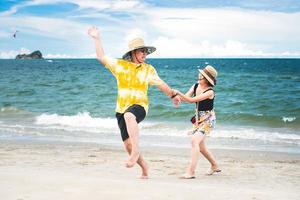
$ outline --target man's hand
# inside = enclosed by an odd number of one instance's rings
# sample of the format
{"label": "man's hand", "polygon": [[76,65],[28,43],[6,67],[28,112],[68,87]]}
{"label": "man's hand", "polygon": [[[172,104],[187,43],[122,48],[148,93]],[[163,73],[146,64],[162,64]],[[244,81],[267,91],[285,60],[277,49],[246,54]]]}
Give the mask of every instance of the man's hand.
{"label": "man's hand", "polygon": [[173,98],[172,99],[172,100],[174,107],[178,108],[180,106],[181,100],[180,96],[178,95]]}
{"label": "man's hand", "polygon": [[89,28],[88,31],[88,36],[89,34],[92,38],[96,39],[99,39],[100,32],[98,28],[94,26],[93,26]]}
{"label": "man's hand", "polygon": [[94,39],[96,50],[97,59],[98,59],[100,63],[101,63],[105,66],[107,65],[107,61],[106,61],[104,52],[101,41],[100,36],[100,32],[98,28],[94,26],[93,26],[88,29],[88,35],[89,35]]}

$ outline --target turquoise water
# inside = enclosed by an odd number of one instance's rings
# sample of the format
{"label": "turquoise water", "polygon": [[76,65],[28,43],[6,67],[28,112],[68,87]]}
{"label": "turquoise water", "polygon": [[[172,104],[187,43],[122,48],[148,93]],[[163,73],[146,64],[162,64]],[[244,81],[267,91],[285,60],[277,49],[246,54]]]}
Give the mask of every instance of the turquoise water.
{"label": "turquoise water", "polygon": [[[0,139],[13,139],[53,140],[57,141],[61,140],[121,144],[114,117],[114,113],[117,91],[115,78],[94,59],[54,59],[52,60],[0,60]],[[172,87],[185,92],[197,81],[197,69],[207,64],[213,65],[219,72],[215,104],[217,115],[217,125],[214,136],[211,140],[211,145],[217,148],[243,148],[300,152],[300,59],[149,59],[148,62],[156,68],[161,78]],[[141,124],[143,128],[141,133],[145,145],[180,146],[188,146],[188,137],[183,133],[190,127],[189,120],[193,113],[194,104],[182,104],[178,110],[173,107],[170,100],[154,87],[151,87],[149,91],[150,106],[149,113],[145,121]]]}

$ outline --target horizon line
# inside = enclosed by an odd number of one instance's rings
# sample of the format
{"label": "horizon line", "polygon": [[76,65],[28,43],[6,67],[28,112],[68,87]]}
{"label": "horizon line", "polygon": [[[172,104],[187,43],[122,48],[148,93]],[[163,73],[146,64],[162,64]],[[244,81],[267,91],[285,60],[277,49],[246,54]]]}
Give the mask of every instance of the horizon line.
{"label": "horizon line", "polygon": [[[156,57],[152,58],[148,58],[145,60],[154,59],[300,59],[300,57]],[[25,59],[7,58],[0,58],[0,60],[43,60],[60,59],[98,59],[96,58],[83,57],[81,58],[49,58],[45,57],[47,58],[37,59]],[[123,59],[121,58],[116,58],[119,59]]]}

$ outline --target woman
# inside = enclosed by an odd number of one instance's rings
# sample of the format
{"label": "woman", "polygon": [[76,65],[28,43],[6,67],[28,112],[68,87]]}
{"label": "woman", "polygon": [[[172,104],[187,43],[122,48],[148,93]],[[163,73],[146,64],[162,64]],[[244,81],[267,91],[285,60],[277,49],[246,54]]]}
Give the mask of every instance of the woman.
{"label": "woman", "polygon": [[195,171],[200,152],[210,163],[211,165],[210,171],[206,174],[211,175],[218,172],[221,172],[215,159],[213,155],[207,148],[205,142],[206,138],[210,133],[211,130],[214,126],[216,118],[214,111],[214,104],[215,92],[213,88],[216,84],[217,71],[213,67],[208,65],[203,70],[199,70],[199,79],[198,83],[194,84],[186,94],[183,94],[179,91],[174,91],[180,96],[183,101],[190,103],[196,103],[196,114],[191,120],[193,124],[193,130],[189,133],[193,135],[191,141],[192,146],[191,155],[191,162],[187,169],[186,173],[181,178],[190,179],[195,178]]}

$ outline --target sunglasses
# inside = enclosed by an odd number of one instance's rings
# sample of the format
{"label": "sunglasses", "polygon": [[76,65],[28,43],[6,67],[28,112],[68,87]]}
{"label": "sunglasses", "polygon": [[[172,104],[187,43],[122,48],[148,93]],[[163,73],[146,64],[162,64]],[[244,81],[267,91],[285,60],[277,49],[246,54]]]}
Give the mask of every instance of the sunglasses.
{"label": "sunglasses", "polygon": [[146,48],[141,48],[136,50],[139,51],[143,53],[148,54],[148,49]]}
{"label": "sunglasses", "polygon": [[200,80],[204,79],[204,76],[202,75],[197,78]]}

